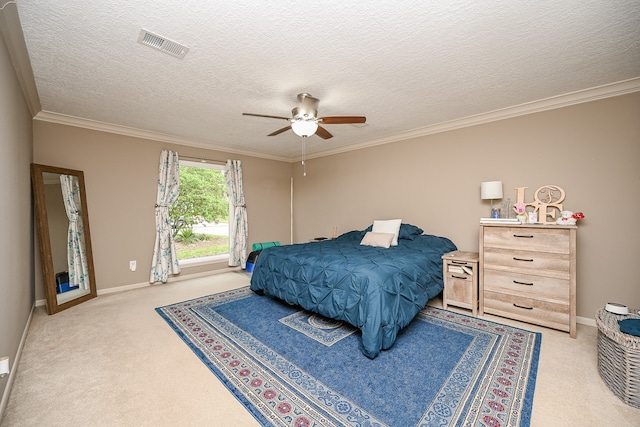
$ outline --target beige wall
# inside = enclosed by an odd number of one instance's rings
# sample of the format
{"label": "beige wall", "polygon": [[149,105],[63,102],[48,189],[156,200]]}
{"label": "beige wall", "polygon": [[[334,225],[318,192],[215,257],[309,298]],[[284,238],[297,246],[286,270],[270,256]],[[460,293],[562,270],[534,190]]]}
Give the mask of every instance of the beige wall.
{"label": "beige wall", "polygon": [[[0,256],[2,267],[0,285],[0,357],[9,356],[12,369],[21,339],[26,326],[34,299],[34,287],[32,246],[33,238],[33,220],[31,204],[30,166],[32,151],[31,115],[21,91],[3,36],[0,36],[0,225],[2,232],[0,240]],[[0,378],[0,393],[2,400],[0,411],[1,416],[8,397],[7,388],[9,377]]]}
{"label": "beige wall", "polygon": [[[639,249],[640,226],[638,222],[621,219],[616,210],[631,212],[640,209],[640,202],[633,196],[640,183],[640,92],[578,105],[307,161],[307,176],[303,178],[300,163],[294,163],[294,236],[297,243],[319,236],[331,236],[336,226],[339,234],[349,230],[366,228],[376,218],[399,218],[423,228],[425,232],[450,237],[461,250],[477,250],[478,217],[488,216],[489,204],[479,198],[480,181],[503,180],[506,196],[515,201],[515,187],[527,186],[526,199],[530,201],[536,188],[549,184],[560,185],[566,192],[565,208],[586,213],[586,219],[579,224],[578,243],[578,316],[592,318],[595,310],[609,300],[640,307],[640,285],[629,280],[628,269]],[[36,162],[85,170],[98,289],[147,282],[153,236],[153,208],[158,155],[162,148],[175,149],[182,154],[216,159],[239,158],[244,162],[244,182],[249,214],[250,243],[271,240],[289,241],[290,176],[292,167],[288,163],[226,154],[38,121],[34,124],[34,158]],[[130,259],[138,260],[139,270],[133,274],[127,268]],[[202,269],[183,269],[183,274],[201,271]]]}
{"label": "beige wall", "polygon": [[461,250],[478,251],[478,219],[489,215],[489,201],[480,201],[479,188],[482,181],[503,180],[505,196],[515,201],[515,187],[527,186],[526,201],[532,200],[534,191],[541,186],[551,184],[560,186],[566,190],[565,209],[584,212],[587,217],[578,224],[578,255],[577,315],[593,319],[595,311],[610,300],[640,308],[640,282],[632,272],[640,250],[640,222],[634,219],[635,212],[640,212],[640,199],[637,195],[640,187],[640,93],[627,95],[524,116],[307,161],[307,176],[303,177],[299,162],[294,165],[294,236],[299,243],[316,236],[331,236],[336,225],[339,233],[367,227],[375,219],[399,218],[421,227],[428,233],[450,237]]}
{"label": "beige wall", "polygon": [[[224,161],[228,158],[243,160],[243,182],[248,210],[250,243],[277,240],[290,242],[290,180],[292,168],[289,163],[194,148],[40,121],[34,121],[34,162],[84,171],[97,286],[98,291],[121,286],[148,283],[155,233],[154,205],[156,197],[159,155],[162,149],[172,149],[183,155]],[[226,261],[215,264],[182,269],[181,276],[227,267]],[[36,284],[37,299],[45,298],[42,284]],[[137,272],[129,271],[129,260],[137,260]]]}

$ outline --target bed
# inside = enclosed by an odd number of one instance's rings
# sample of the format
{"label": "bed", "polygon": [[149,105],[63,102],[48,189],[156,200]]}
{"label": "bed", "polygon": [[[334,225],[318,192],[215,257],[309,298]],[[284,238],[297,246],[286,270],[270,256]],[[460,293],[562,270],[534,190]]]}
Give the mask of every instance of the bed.
{"label": "bed", "polygon": [[[398,245],[393,246],[393,237],[387,243],[388,233],[375,232],[375,224],[367,229],[351,231],[331,240],[273,247],[263,250],[258,257],[252,274],[250,287],[254,292],[277,298],[332,319],[342,320],[360,329],[362,336],[361,350],[368,358],[375,358],[381,350],[391,348],[399,331],[408,324],[430,299],[439,294],[443,290],[442,262],[441,255],[456,250],[456,246],[447,238],[422,234],[423,230],[410,224],[400,224],[395,236]],[[381,245],[376,239],[384,240]]]}

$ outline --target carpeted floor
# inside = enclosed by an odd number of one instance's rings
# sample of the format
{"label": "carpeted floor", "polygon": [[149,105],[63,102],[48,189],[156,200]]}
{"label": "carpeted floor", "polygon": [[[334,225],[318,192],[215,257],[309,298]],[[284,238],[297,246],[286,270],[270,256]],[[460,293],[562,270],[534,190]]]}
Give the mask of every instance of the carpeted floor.
{"label": "carpeted floor", "polygon": [[269,297],[256,295],[247,287],[160,307],[158,312],[194,352],[227,386],[242,403],[265,425],[326,426],[448,426],[485,424],[495,426],[528,426],[536,377],[541,334],[431,307],[424,309],[409,326],[403,330],[392,348],[371,360],[360,353],[361,335],[335,321],[321,320],[300,308]]}
{"label": "carpeted floor", "polygon": [[[6,409],[0,424],[4,427],[57,426],[259,426],[255,419],[155,312],[155,308],[198,297],[246,286],[250,280],[247,274],[233,272],[105,295],[52,316],[47,316],[43,307],[36,307],[19,365]],[[606,425],[628,427],[640,425],[640,410],[627,406],[611,393],[599,377],[597,369],[596,328],[578,324],[578,339],[572,339],[565,333],[486,315],[487,319],[542,333],[543,337],[532,414],[531,426],[567,426],[586,427]],[[437,299],[429,304],[442,306]]]}

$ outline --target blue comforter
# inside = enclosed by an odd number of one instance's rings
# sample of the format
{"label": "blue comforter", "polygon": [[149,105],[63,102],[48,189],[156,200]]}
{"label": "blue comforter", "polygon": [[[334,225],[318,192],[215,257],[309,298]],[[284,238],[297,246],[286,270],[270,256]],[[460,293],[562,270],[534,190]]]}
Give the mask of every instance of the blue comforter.
{"label": "blue comforter", "polygon": [[254,292],[266,294],[300,306],[329,318],[344,320],[362,331],[362,352],[372,359],[383,349],[391,348],[399,331],[408,324],[430,299],[439,294],[443,290],[442,262],[441,255],[457,249],[449,239],[430,235],[412,235],[398,240],[398,246],[383,248],[359,245],[366,230],[349,232],[333,240],[273,247],[263,250],[258,257],[251,280],[251,288]]}

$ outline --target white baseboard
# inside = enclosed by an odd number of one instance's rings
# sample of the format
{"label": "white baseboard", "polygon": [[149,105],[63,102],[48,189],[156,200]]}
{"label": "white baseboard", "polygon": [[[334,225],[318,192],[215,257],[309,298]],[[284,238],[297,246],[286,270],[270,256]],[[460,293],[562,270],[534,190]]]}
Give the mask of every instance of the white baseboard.
{"label": "white baseboard", "polygon": [[97,296],[103,295],[131,290],[150,286],[152,285],[148,282],[139,283],[108,288],[100,290],[101,289],[97,290]]}
{"label": "white baseboard", "polygon": [[[225,268],[180,276],[173,276],[169,278],[167,283],[171,283],[213,275],[231,272],[234,271],[241,271],[241,267],[228,267]],[[97,296],[120,292],[152,286],[158,286],[158,284],[152,284],[147,282],[138,283],[97,290]],[[43,306],[47,303],[45,299],[35,300],[35,307]]]}
{"label": "white baseboard", "polygon": [[10,368],[10,372],[9,377],[0,402],[0,420],[2,420],[8,401],[14,380],[20,360],[30,325],[33,315],[35,307],[35,302],[32,306],[30,313],[25,326],[23,332],[16,355],[14,359],[13,364]]}
{"label": "white baseboard", "polygon": [[576,323],[594,327],[597,327],[595,320],[595,318],[589,318],[577,316],[576,319]]}

